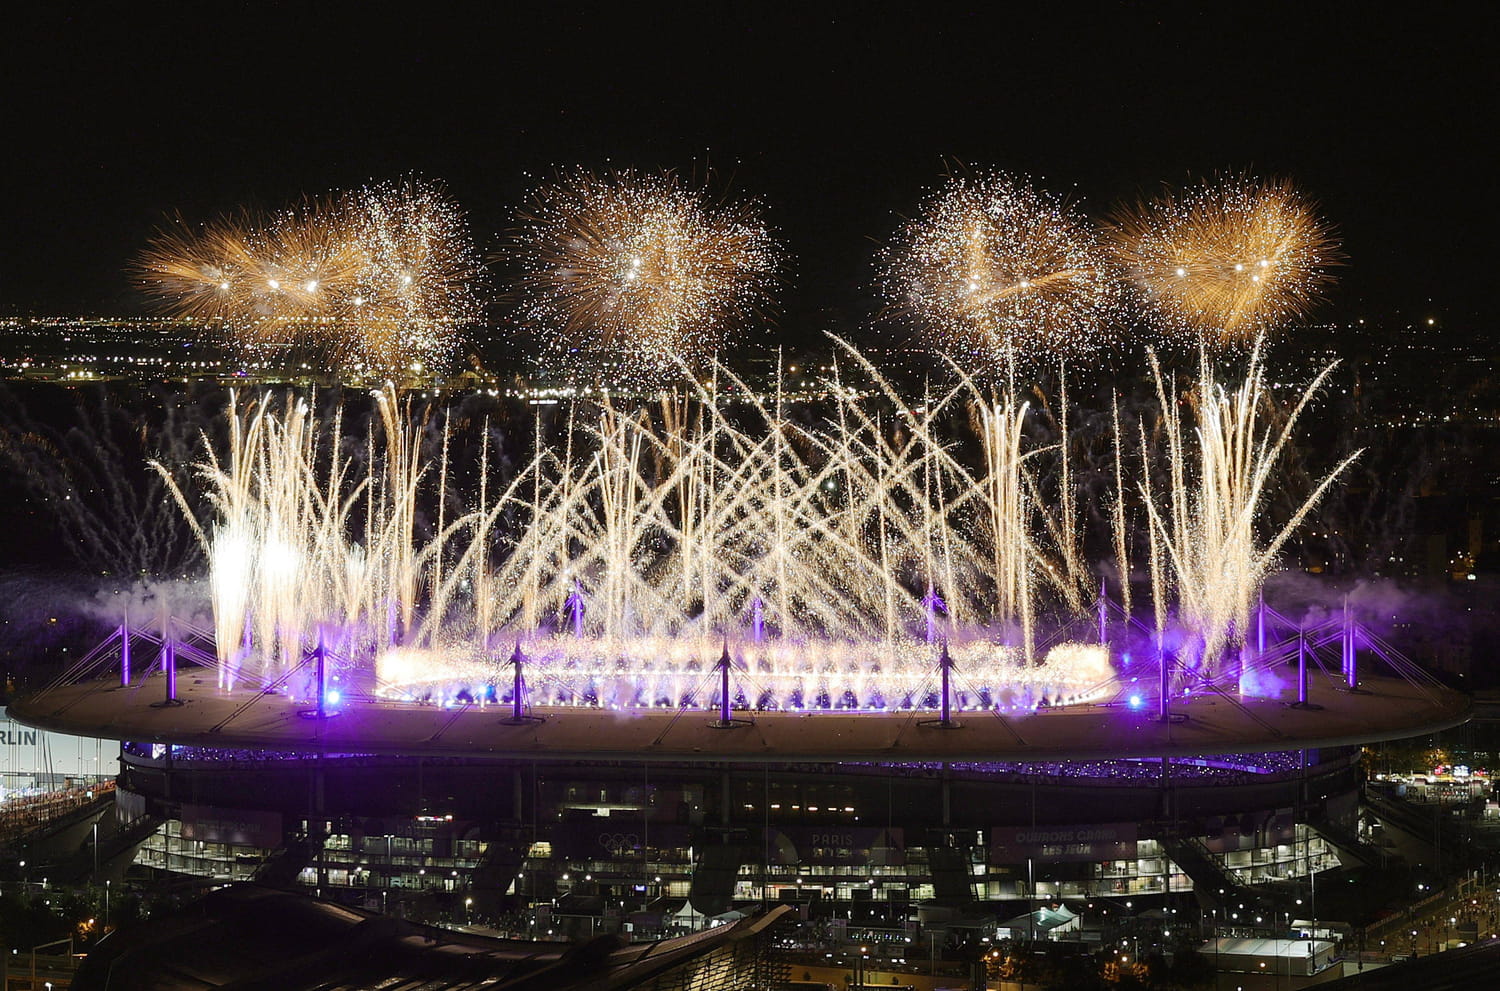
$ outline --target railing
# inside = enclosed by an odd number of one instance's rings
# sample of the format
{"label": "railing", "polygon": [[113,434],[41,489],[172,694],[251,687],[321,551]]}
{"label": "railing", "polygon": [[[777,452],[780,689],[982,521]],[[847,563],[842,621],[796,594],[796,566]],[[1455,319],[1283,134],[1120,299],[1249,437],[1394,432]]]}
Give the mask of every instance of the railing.
{"label": "railing", "polygon": [[105,779],[93,785],[75,787],[34,796],[13,797],[0,804],[0,845],[9,843],[93,803],[99,796],[111,793],[116,785],[113,779]]}
{"label": "railing", "polygon": [[1370,941],[1379,939],[1388,935],[1392,929],[1406,930],[1410,920],[1419,917],[1427,910],[1435,906],[1472,894],[1477,889],[1478,883],[1474,878],[1466,878],[1450,884],[1426,897],[1405,907],[1401,912],[1377,921],[1364,928],[1365,947],[1368,951]]}

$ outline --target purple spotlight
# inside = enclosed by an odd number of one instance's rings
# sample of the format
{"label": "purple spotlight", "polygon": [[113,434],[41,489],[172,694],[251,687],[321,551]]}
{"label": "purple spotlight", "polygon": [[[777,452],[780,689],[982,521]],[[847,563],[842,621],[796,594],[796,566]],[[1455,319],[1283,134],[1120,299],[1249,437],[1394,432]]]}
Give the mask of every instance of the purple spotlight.
{"label": "purple spotlight", "polygon": [[1130,709],[1139,709],[1142,704],[1142,700],[1141,696],[1137,694],[1134,694],[1129,697],[1128,702]]}

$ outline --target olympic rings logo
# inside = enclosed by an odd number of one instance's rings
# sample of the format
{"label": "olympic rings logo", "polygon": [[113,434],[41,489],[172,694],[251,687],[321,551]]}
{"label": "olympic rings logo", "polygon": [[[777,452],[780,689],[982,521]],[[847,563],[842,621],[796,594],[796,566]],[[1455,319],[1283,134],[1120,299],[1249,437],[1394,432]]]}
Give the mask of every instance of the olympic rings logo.
{"label": "olympic rings logo", "polygon": [[610,851],[632,850],[640,845],[639,835],[634,833],[602,833],[597,836],[600,847]]}

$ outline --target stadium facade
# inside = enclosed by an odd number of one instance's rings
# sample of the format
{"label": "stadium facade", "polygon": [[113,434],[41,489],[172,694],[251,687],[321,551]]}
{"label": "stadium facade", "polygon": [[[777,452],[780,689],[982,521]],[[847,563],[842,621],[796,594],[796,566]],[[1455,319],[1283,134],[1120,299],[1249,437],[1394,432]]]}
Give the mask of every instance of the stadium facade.
{"label": "stadium facade", "polygon": [[170,681],[159,671],[126,687],[101,681],[57,687],[24,700],[11,711],[29,726],[122,736],[116,813],[141,840],[135,864],[186,875],[292,884],[363,907],[395,911],[414,900],[435,898],[455,914],[516,920],[543,933],[658,932],[702,926],[742,907],[792,902],[859,939],[907,940],[924,923],[995,915],[1023,903],[1115,899],[1123,904],[1189,894],[1226,912],[1258,900],[1258,885],[1295,880],[1368,852],[1359,842],[1360,743],[1434,731],[1468,719],[1466,699],[1390,677],[1366,676],[1355,693],[1318,683],[1305,707],[1271,700],[1191,699],[1168,722],[1128,706],[1085,706],[1008,720],[989,712],[958,713],[944,726],[913,713],[739,713],[727,724],[704,710],[624,714],[585,708],[530,709],[519,724],[506,704],[450,707],[360,701],[333,712],[310,712],[278,696],[228,696],[190,670]]}

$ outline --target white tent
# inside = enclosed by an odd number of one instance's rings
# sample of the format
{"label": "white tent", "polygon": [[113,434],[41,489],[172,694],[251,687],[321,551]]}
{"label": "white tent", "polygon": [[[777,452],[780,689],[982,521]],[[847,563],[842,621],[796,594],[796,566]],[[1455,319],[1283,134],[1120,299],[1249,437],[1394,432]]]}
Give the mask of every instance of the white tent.
{"label": "white tent", "polygon": [[1072,912],[1063,904],[1056,907],[1045,907],[999,924],[996,935],[1000,938],[1050,938],[1055,934],[1074,931],[1080,928],[1079,916]]}
{"label": "white tent", "polygon": [[1230,972],[1293,975],[1311,975],[1319,972],[1330,964],[1334,946],[1333,942],[1301,938],[1217,938],[1201,951],[1206,955],[1213,955],[1217,969]]}
{"label": "white tent", "polygon": [[710,927],[728,924],[742,920],[748,917],[746,913],[732,909],[728,911],[712,917],[707,921]]}

